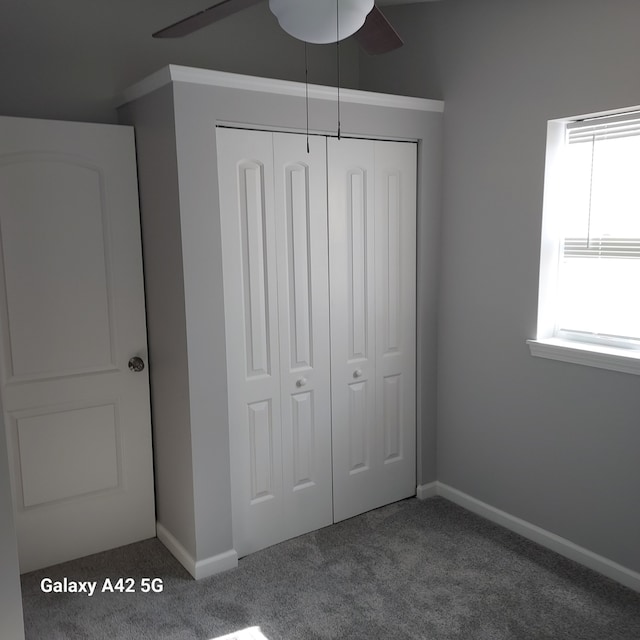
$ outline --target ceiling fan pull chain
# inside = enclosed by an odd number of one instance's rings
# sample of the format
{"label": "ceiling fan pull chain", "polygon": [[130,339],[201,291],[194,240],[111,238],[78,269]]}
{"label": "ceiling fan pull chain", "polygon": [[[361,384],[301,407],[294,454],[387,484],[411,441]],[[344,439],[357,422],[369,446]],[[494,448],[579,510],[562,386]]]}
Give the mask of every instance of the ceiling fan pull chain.
{"label": "ceiling fan pull chain", "polygon": [[336,33],[337,39],[336,43],[337,49],[337,137],[340,141],[341,134],[340,111],[340,43],[339,20],[339,0],[336,0]]}
{"label": "ceiling fan pull chain", "polygon": [[306,117],[306,143],[307,153],[310,154],[309,135],[309,105],[308,82],[308,45],[306,41],[304,43],[304,48],[305,56],[304,54],[305,64],[305,95]]}

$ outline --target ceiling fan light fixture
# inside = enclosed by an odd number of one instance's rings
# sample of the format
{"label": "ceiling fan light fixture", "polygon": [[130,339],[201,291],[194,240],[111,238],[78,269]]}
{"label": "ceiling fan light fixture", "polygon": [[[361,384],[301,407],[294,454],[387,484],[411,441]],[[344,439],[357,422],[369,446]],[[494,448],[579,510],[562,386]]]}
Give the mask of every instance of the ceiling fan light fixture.
{"label": "ceiling fan light fixture", "polygon": [[269,7],[283,29],[292,36],[300,40],[314,44],[327,44],[342,40],[352,35],[361,28],[374,5],[374,0],[269,0]]}

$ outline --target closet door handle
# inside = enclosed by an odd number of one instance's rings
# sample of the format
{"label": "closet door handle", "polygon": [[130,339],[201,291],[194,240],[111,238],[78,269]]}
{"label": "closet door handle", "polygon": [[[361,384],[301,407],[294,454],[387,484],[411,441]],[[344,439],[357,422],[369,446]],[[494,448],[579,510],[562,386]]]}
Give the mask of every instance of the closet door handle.
{"label": "closet door handle", "polygon": [[362,377],[363,373],[364,372],[360,369],[356,369],[353,373],[353,377],[355,378],[359,378]]}
{"label": "closet door handle", "polygon": [[306,385],[307,383],[307,379],[303,377],[303,378],[298,379],[296,382],[296,386],[298,387],[302,387]]}

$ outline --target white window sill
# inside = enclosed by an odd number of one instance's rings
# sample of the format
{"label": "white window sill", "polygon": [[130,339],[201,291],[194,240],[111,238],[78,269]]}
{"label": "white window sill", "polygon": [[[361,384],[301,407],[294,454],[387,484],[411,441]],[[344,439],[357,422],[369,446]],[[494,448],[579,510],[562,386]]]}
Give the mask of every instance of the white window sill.
{"label": "white window sill", "polygon": [[608,347],[593,344],[581,343],[553,338],[534,340],[527,340],[532,356],[547,358],[561,361],[606,369],[615,371],[640,375],[640,351]]}

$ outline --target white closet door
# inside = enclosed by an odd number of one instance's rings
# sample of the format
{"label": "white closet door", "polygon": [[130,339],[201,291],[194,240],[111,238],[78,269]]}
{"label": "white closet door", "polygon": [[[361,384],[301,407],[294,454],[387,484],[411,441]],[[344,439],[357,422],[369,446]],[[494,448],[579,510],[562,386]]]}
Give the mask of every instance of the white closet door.
{"label": "white closet door", "polygon": [[226,129],[217,129],[225,296],[233,526],[235,550],[242,556],[281,541],[332,523],[331,437],[326,198],[326,150],[323,138],[310,137],[310,154],[306,152],[306,136]]}
{"label": "white closet door", "polygon": [[328,254],[326,186],[326,146],[324,137],[310,136],[308,154],[305,135],[274,134],[274,162],[280,344],[282,446],[284,507],[283,520],[287,539],[331,524],[333,520],[332,507],[330,358],[328,296]]}
{"label": "white closet door", "polygon": [[338,521],[415,494],[415,281],[416,148],[414,144],[330,139],[328,143],[330,258],[333,457],[334,494],[334,520]]}
{"label": "white closet door", "polygon": [[417,152],[415,143],[405,143],[377,141],[375,147],[376,323],[376,421],[382,454],[377,471],[377,494],[380,504],[388,504],[416,493],[416,206],[416,188]]}
{"label": "white closet door", "polygon": [[380,438],[376,432],[375,379],[375,295],[374,146],[374,141],[346,139],[328,139],[328,192],[329,214],[332,419],[334,497],[334,520],[339,521],[379,506],[376,488],[378,461],[381,457]]}
{"label": "white closet door", "polygon": [[281,417],[276,248],[276,235],[273,190],[273,154],[272,133],[224,129],[216,129],[219,177],[226,330],[232,500],[232,522],[236,549],[241,556],[282,540],[283,520]]}

